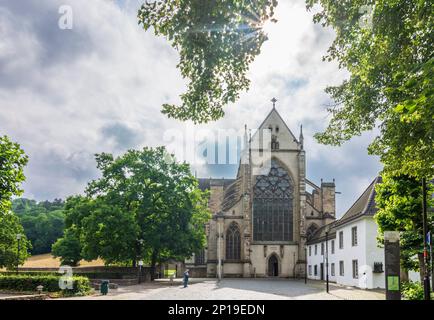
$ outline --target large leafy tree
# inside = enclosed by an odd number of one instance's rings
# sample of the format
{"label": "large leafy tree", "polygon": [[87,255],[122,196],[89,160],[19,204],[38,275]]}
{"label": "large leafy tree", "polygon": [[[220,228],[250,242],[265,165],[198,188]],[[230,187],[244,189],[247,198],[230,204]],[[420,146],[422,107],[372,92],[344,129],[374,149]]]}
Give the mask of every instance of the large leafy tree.
{"label": "large leafy tree", "polygon": [[319,3],[322,9],[314,17],[314,21],[333,28],[337,35],[325,59],[338,61],[341,68],[348,70],[351,76],[340,85],[326,88],[335,103],[329,110],[332,117],[327,129],[316,136],[321,143],[339,145],[366,130],[370,130],[378,125],[381,132],[369,147],[369,152],[380,156],[386,171],[411,175],[419,178],[424,176],[430,179],[434,174],[434,41],[433,33],[434,21],[433,2],[426,0],[397,1],[393,0],[336,1],[332,0],[307,0],[308,9]]}
{"label": "large leafy tree", "polygon": [[52,202],[48,201],[39,202],[23,198],[12,200],[12,211],[19,217],[24,229],[25,234],[32,244],[31,254],[41,254],[51,252],[51,246],[58,238],[62,236],[64,228],[64,203],[61,199],[56,199]]}
{"label": "large leafy tree", "polygon": [[73,228],[78,231],[81,248],[81,256],[88,261],[100,257],[107,263],[136,263],[140,258],[151,264],[151,272],[153,278],[156,264],[170,258],[183,259],[202,248],[205,243],[205,232],[204,227],[210,216],[207,205],[208,195],[199,189],[197,180],[191,175],[189,165],[185,163],[179,163],[161,147],[155,149],[131,150],[117,158],[105,153],[96,156],[97,164],[102,173],[102,177],[89,183],[85,197],[75,197],[68,199],[66,206],[66,225],[68,229]]}
{"label": "large leafy tree", "polygon": [[55,257],[59,257],[62,265],[77,266],[82,259],[82,253],[81,255],[82,247],[80,241],[79,234],[76,228],[73,226],[65,230],[63,237],[59,238],[52,246],[52,255]]}
{"label": "large leafy tree", "polygon": [[179,68],[183,77],[189,80],[187,92],[181,95],[181,105],[163,104],[163,112],[169,116],[182,120],[192,120],[196,123],[206,122],[221,118],[224,114],[223,107],[230,102],[235,102],[238,98],[241,91],[248,89],[250,82],[246,75],[250,64],[259,53],[266,36],[262,30],[263,24],[268,20],[272,19],[277,0],[257,0],[253,1],[239,0],[161,0],[157,1],[145,1],[138,13],[139,24],[146,30],[153,28],[156,35],[164,36],[180,54]]}
{"label": "large leafy tree", "polygon": [[[413,177],[406,175],[399,174],[395,175],[391,174],[385,174],[382,178],[382,182],[376,185],[376,202],[378,209],[375,218],[379,228],[379,241],[384,242],[383,235],[384,231],[400,231],[401,235],[400,243],[401,247],[401,258],[402,266],[407,270],[423,270],[423,240],[422,203],[422,188],[420,182]],[[428,214],[428,224],[433,227],[434,217],[433,213],[431,210]],[[433,186],[430,183],[429,194],[434,192]],[[429,196],[429,205],[433,202]],[[413,259],[417,256],[418,260]],[[434,231],[431,227],[431,232]]]}
{"label": "large leafy tree", "polygon": [[[25,179],[23,171],[25,166],[28,162],[28,158],[18,144],[13,142],[5,135],[0,138],[0,268],[4,267],[11,268],[15,267],[17,263],[22,264],[28,256],[27,250],[31,245],[24,235],[23,229],[19,221],[18,217],[11,212],[11,200],[13,196],[18,196],[22,194],[21,184]],[[18,245],[17,234],[23,235],[20,241],[21,247],[18,255]]]}

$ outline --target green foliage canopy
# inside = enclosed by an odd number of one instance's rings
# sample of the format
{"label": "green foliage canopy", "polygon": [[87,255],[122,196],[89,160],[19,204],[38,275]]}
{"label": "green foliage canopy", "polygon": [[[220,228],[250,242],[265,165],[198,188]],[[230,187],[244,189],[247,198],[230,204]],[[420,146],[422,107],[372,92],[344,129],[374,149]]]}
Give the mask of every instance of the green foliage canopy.
{"label": "green foliage canopy", "polygon": [[[102,177],[89,183],[85,197],[73,197],[68,199],[66,205],[66,230],[74,229],[81,245],[80,254],[85,260],[92,260],[101,257],[107,264],[135,262],[141,259],[149,263],[154,269],[156,263],[170,258],[181,259],[188,257],[202,248],[205,243],[205,225],[211,216],[207,206],[209,194],[198,189],[198,182],[191,174],[189,164],[179,163],[161,147],[153,149],[132,150],[116,158],[109,154],[104,153],[96,155],[97,165],[102,173]],[[56,254],[62,255],[57,249],[67,240],[62,240],[54,246]]]}
{"label": "green foliage canopy", "polygon": [[32,247],[31,254],[41,254],[51,252],[51,247],[54,242],[63,235],[64,227],[64,220],[65,216],[63,211],[64,203],[61,199],[56,199],[52,202],[48,201],[39,202],[23,198],[12,200],[12,211],[19,217],[26,236],[32,242]]}
{"label": "green foliage canopy", "polygon": [[[397,1],[393,0],[361,1],[306,0],[309,9],[319,3],[323,9],[314,16],[314,21],[333,28],[336,33],[336,37],[324,59],[338,61],[340,66],[350,72],[350,77],[340,85],[328,87],[326,91],[330,94],[336,104],[329,109],[332,118],[325,132],[315,135],[319,142],[332,145],[339,145],[366,130],[370,130],[379,125],[380,134],[369,147],[369,152],[380,156],[388,171],[405,173],[413,176],[430,178],[434,176],[434,23],[433,1],[424,0]],[[373,10],[371,15],[367,9],[367,4]]]}
{"label": "green foliage canopy", "polygon": [[52,246],[52,255],[55,257],[59,257],[62,265],[77,266],[82,259],[81,252],[82,248],[79,237],[79,234],[76,227],[72,226],[65,230],[63,237],[59,238]]}
{"label": "green foliage canopy", "polygon": [[162,0],[160,1],[146,1],[141,7],[138,13],[139,24],[146,30],[152,28],[157,36],[164,36],[180,54],[179,68],[183,77],[190,80],[187,92],[181,95],[182,104],[178,106],[171,104],[163,104],[163,113],[171,117],[183,120],[192,120],[196,123],[206,122],[219,119],[224,115],[223,107],[230,102],[235,102],[238,98],[241,91],[248,89],[250,82],[246,75],[250,64],[259,53],[266,36],[261,28],[265,22],[273,17],[274,9],[277,5],[277,0],[257,0],[253,1],[239,0]]}
{"label": "green foliage canopy", "polygon": [[[384,231],[400,231],[401,235],[400,241],[402,266],[408,270],[420,270],[419,264],[422,260],[423,244],[422,199],[422,190],[421,183],[414,178],[406,175],[400,175],[384,174],[382,177],[382,183],[376,185],[376,202],[378,210],[375,217],[379,230],[379,238],[380,242],[384,241],[383,238]],[[428,215],[428,225],[433,226],[434,219],[433,212],[429,210]],[[434,188],[430,183],[429,188],[428,195],[433,194]],[[428,196],[428,203],[431,207],[434,201]],[[414,261],[414,256],[419,256],[419,261]],[[434,232],[433,227],[430,232]]]}
{"label": "green foliage canopy", "polygon": [[[0,138],[0,268],[4,267],[11,268],[15,267],[17,263],[22,264],[28,256],[27,250],[31,245],[24,235],[23,229],[17,216],[11,212],[11,200],[13,196],[18,196],[22,194],[21,184],[25,179],[23,170],[28,161],[28,158],[18,144],[13,142],[5,135]],[[18,255],[18,247],[17,234],[23,235],[20,241],[21,248]]]}

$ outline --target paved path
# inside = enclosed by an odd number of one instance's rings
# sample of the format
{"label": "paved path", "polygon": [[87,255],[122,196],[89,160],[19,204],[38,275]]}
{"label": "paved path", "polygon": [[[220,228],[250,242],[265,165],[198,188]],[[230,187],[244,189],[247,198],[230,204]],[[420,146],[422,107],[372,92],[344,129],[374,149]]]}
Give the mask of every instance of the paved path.
{"label": "paved path", "polygon": [[379,300],[384,299],[384,293],[376,291],[358,289],[338,286],[334,284],[330,285],[330,294],[326,294],[323,283],[316,281],[310,281],[306,284],[301,280],[275,279],[224,279],[219,283],[214,279],[204,279],[195,281],[185,289],[178,283],[171,286],[159,283],[146,284],[125,287],[121,287],[116,290],[110,290],[109,295],[105,296],[98,294],[93,296],[70,298],[68,299],[109,300],[251,300],[255,299],[260,300],[334,300],[338,299],[361,300]]}

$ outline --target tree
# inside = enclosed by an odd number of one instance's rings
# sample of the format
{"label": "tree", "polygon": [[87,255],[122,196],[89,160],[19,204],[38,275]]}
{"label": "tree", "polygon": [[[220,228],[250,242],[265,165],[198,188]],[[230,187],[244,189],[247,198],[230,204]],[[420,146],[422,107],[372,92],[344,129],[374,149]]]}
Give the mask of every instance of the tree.
{"label": "tree", "polygon": [[82,257],[87,260],[101,258],[107,263],[135,263],[141,259],[151,264],[151,277],[154,278],[156,264],[171,258],[183,259],[202,248],[205,243],[205,224],[210,217],[207,204],[209,195],[199,189],[197,180],[191,175],[189,165],[185,163],[177,163],[172,156],[168,155],[163,146],[155,149],[131,150],[116,159],[110,154],[103,153],[96,156],[97,166],[102,172],[102,177],[89,183],[85,197],[72,197],[66,201],[66,228],[76,228],[79,235]]}
{"label": "tree", "polygon": [[18,144],[11,141],[6,135],[0,138],[0,268],[6,267],[11,269],[24,262],[28,255],[27,250],[31,246],[25,236],[22,236],[20,243],[20,250],[18,255],[18,245],[17,234],[23,235],[24,231],[19,221],[18,217],[11,212],[11,198],[23,194],[20,185],[25,179],[23,170],[28,161],[28,158]]}
{"label": "tree", "polygon": [[434,74],[433,39],[432,35],[434,18],[432,1],[419,0],[399,1],[392,0],[344,1],[322,0],[306,0],[308,9],[317,4],[321,4],[322,10],[314,16],[314,21],[325,26],[330,26],[336,31],[336,37],[324,59],[338,61],[340,67],[349,71],[350,77],[338,86],[327,87],[326,91],[330,94],[335,103],[329,110],[332,118],[325,132],[315,135],[319,142],[332,145],[340,145],[345,141],[379,125],[380,134],[369,147],[369,153],[380,156],[386,171],[411,175],[418,178],[425,177],[429,179],[434,176]]}
{"label": "tree", "polygon": [[259,53],[266,36],[262,30],[262,26],[267,20],[272,19],[278,0],[259,0],[253,1],[233,0],[206,1],[202,0],[167,0],[161,1],[145,2],[138,13],[139,24],[146,30],[152,28],[157,36],[164,36],[180,54],[179,68],[183,77],[189,79],[188,91],[181,95],[182,104],[178,106],[171,104],[164,104],[162,113],[181,120],[192,120],[196,123],[206,122],[219,119],[224,115],[223,107],[230,102],[235,102],[239,97],[240,92],[248,89],[250,82],[246,75],[250,64]]}
{"label": "tree", "polygon": [[[422,269],[423,263],[423,237],[422,206],[422,187],[420,182],[413,177],[405,175],[398,175],[384,174],[382,177],[382,182],[376,185],[376,203],[378,210],[374,217],[379,227],[379,242],[382,244],[384,231],[400,231],[401,235],[400,243],[401,251],[401,264],[405,270],[419,270],[421,273],[421,279],[423,279]],[[431,227],[434,220],[433,213],[429,211],[428,218],[428,222]],[[429,194],[434,193],[434,189],[431,184]],[[413,261],[416,255],[418,258],[418,262]],[[433,201],[428,197],[431,205]],[[434,232],[433,227],[430,232]]]}
{"label": "tree", "polygon": [[37,203],[36,201],[27,199],[20,198],[12,200],[12,211],[19,217],[24,229],[25,234],[32,244],[31,254],[41,254],[51,252],[51,247],[54,242],[63,235],[64,225],[64,213],[63,209],[65,204],[62,200],[56,198],[53,202],[45,201]]}
{"label": "tree", "polygon": [[82,259],[81,252],[81,245],[77,230],[73,227],[65,230],[63,237],[58,239],[52,246],[52,255],[55,257],[59,257],[61,261],[61,265],[77,266]]}
{"label": "tree", "polygon": [[20,145],[11,141],[7,136],[0,137],[0,212],[4,213],[9,211],[11,206],[11,197],[20,195],[24,192],[20,187],[22,182],[24,182],[25,178],[23,170],[28,161],[28,158],[20,147]]}
{"label": "tree", "polygon": [[82,216],[80,223],[80,228],[81,232],[80,237],[82,245],[82,255],[85,260],[93,260],[100,257],[108,264],[124,263],[137,260],[136,251],[133,249],[136,245],[138,230],[137,223],[135,219],[136,214],[135,210],[125,210],[125,208],[103,197],[99,197],[95,199],[87,198],[86,210],[90,213],[86,216]]}

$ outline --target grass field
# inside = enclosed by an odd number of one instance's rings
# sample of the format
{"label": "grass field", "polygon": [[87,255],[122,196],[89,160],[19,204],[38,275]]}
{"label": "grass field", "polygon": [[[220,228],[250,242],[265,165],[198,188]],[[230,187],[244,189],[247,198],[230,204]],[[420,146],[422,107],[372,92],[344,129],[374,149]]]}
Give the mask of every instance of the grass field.
{"label": "grass field", "polygon": [[[55,258],[50,254],[40,254],[42,255],[38,255],[32,256],[22,265],[19,267],[28,268],[41,268],[45,267],[54,268],[60,267],[60,262],[59,258]],[[84,261],[84,260],[80,262],[80,267],[93,266],[104,266],[104,262],[102,260],[98,259],[90,262]]]}
{"label": "grass field", "polygon": [[174,268],[173,270],[171,269],[167,270],[164,270],[164,273],[165,277],[170,277],[171,274],[172,276],[172,274],[176,276],[176,271]]}

